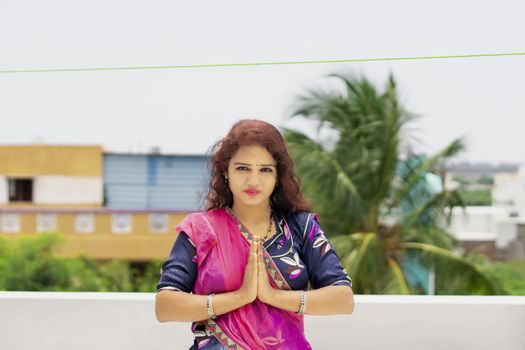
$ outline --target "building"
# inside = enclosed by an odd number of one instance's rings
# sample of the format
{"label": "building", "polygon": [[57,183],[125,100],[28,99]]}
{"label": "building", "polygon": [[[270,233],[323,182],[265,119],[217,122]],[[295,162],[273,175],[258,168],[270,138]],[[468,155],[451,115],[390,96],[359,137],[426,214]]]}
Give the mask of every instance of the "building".
{"label": "building", "polygon": [[149,261],[153,259],[164,259],[168,256],[176,235],[173,227],[188,213],[202,209],[206,184],[206,157],[199,155],[123,154],[105,153],[101,146],[33,145],[1,145],[0,150],[0,236],[9,239],[51,232],[62,233],[67,239],[67,244],[58,251],[60,256],[75,256],[82,253],[92,258],[101,260],[119,258],[135,261]]}
{"label": "building", "polygon": [[498,173],[494,175],[494,185],[492,190],[493,204],[494,206],[508,210],[515,217],[525,217],[525,162],[519,166],[518,171],[507,173]]}

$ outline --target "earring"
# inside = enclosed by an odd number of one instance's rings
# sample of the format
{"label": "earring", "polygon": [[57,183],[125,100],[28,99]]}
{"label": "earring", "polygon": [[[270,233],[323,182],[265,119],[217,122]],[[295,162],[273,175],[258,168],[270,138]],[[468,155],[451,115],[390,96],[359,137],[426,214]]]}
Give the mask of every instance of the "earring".
{"label": "earring", "polygon": [[228,183],[228,178],[227,174],[224,174],[225,179],[224,182],[227,183]]}

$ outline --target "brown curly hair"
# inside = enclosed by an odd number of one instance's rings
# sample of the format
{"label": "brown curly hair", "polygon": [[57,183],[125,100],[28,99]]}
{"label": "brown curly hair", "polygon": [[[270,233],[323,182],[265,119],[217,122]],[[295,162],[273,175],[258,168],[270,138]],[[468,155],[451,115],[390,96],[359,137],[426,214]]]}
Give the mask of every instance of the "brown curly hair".
{"label": "brown curly hair", "polygon": [[303,195],[300,188],[300,181],[295,172],[294,165],[282,136],[276,127],[264,121],[255,119],[244,119],[235,123],[226,136],[215,143],[211,148],[208,155],[211,175],[206,202],[206,211],[233,205],[233,196],[225,180],[224,175],[227,171],[230,160],[242,145],[259,145],[265,147],[277,162],[277,186],[272,193],[270,203],[273,208],[288,212],[292,211],[311,211],[311,204]]}

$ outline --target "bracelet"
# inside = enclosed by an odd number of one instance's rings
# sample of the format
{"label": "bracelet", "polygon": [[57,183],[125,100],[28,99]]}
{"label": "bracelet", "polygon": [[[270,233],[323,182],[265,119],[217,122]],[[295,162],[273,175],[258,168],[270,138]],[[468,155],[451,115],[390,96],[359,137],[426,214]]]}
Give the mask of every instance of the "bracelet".
{"label": "bracelet", "polygon": [[218,317],[214,314],[213,309],[213,296],[216,294],[212,293],[207,296],[207,302],[206,307],[207,305],[207,310],[208,314],[211,319],[215,319]]}
{"label": "bracelet", "polygon": [[302,315],[304,315],[306,310],[307,301],[306,297],[306,293],[302,290],[300,290],[300,296],[301,300],[299,312],[298,310],[297,314]]}

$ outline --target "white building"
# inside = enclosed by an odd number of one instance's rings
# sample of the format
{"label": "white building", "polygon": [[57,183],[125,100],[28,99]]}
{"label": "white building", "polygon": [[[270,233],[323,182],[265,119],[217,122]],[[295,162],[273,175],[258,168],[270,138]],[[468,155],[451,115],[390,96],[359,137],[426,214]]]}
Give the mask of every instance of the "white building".
{"label": "white building", "polygon": [[[455,207],[452,212],[452,220],[449,230],[461,243],[462,248],[469,251],[474,250],[494,258],[503,259],[525,259],[525,163],[519,167],[517,172],[511,173],[495,173],[494,178],[494,184],[492,190],[492,206],[467,206],[464,211],[461,207]],[[455,186],[446,186],[450,189]]]}
{"label": "white building", "polygon": [[494,185],[492,190],[493,206],[506,209],[514,216],[525,217],[525,162],[519,166],[517,173],[498,173],[494,175]]}

